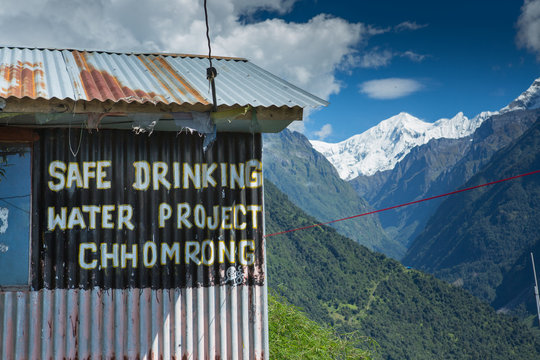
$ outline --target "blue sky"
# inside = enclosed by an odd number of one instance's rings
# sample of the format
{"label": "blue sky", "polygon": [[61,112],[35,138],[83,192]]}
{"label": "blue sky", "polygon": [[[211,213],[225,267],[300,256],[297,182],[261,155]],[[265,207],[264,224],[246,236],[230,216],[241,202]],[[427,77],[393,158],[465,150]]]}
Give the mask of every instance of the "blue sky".
{"label": "blue sky", "polygon": [[[383,120],[404,111],[429,122],[452,116],[461,111],[471,118],[481,111],[501,109],[523,91],[540,75],[540,0],[430,0],[208,0],[208,6],[213,55],[244,57],[298,86],[330,101],[329,107],[308,114],[306,121],[293,127],[313,139],[337,142],[363,131]],[[64,0],[5,0],[0,11],[0,44],[17,46],[86,49],[134,52],[164,52],[208,54],[202,0]],[[216,82],[219,92],[219,74]]]}
{"label": "blue sky", "polygon": [[[368,67],[360,67],[336,72],[336,78],[344,84],[339,93],[329,96],[330,106],[311,115],[305,127],[309,138],[316,138],[316,132],[325,124],[331,124],[332,133],[324,139],[334,143],[361,132],[383,120],[402,111],[408,112],[426,121],[434,121],[443,117],[451,117],[460,111],[471,117],[482,111],[500,109],[524,91],[540,74],[540,66],[535,53],[518,46],[516,40],[518,29],[517,24],[523,3],[519,1],[321,1],[304,0],[296,3],[291,12],[284,17],[289,21],[302,22],[322,12],[354,22],[361,22],[383,29],[407,22],[418,25],[418,29],[391,31],[370,37],[367,42],[357,47],[357,51],[364,52],[377,51],[403,54],[408,51],[418,55],[415,59],[399,55],[393,57],[384,65]],[[373,80],[396,79],[411,79],[416,85],[410,94],[394,98],[384,99],[370,97],[370,93],[361,91],[363,83]]]}

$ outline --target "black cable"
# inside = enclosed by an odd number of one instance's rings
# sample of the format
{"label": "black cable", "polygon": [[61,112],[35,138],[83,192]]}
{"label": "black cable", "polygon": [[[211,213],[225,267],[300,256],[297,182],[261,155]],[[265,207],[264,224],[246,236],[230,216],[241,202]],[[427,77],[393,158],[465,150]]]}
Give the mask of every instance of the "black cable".
{"label": "black cable", "polygon": [[207,0],[204,0],[204,10],[205,14],[206,30],[206,34],[208,46],[209,53],[208,57],[210,66],[211,69],[212,67],[211,48],[211,42],[209,34],[209,24],[208,17],[207,4]]}
{"label": "black cable", "polygon": [[213,112],[217,112],[217,99],[216,95],[215,82],[214,80],[217,75],[217,70],[212,66],[211,47],[211,42],[209,32],[209,26],[207,6],[207,0],[204,0],[204,7],[206,27],[206,34],[208,46],[209,53],[208,57],[210,66],[207,70],[207,78],[210,83],[212,94],[212,103],[213,101],[212,110]]}

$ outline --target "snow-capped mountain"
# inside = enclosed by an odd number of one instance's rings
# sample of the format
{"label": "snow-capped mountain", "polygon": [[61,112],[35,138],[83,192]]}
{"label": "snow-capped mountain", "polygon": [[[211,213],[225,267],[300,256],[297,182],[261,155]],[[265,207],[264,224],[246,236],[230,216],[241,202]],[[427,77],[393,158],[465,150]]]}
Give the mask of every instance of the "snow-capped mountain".
{"label": "snow-capped mountain", "polygon": [[519,110],[533,109],[540,108],[540,78],[537,78],[529,88],[507,106],[500,110],[501,113],[505,113],[510,111]]}
{"label": "snow-capped mountain", "polygon": [[399,114],[381,122],[377,125],[360,134],[338,143],[329,143],[312,140],[311,142],[314,148],[321,153],[334,165],[342,179],[350,180],[360,175],[371,175],[379,171],[392,169],[400,161],[416,146],[425,144],[432,139],[441,138],[459,138],[467,136],[474,132],[484,120],[497,113],[491,112],[484,112],[469,120],[462,112],[449,119],[444,118],[432,123],[425,122],[407,113],[403,112]]}

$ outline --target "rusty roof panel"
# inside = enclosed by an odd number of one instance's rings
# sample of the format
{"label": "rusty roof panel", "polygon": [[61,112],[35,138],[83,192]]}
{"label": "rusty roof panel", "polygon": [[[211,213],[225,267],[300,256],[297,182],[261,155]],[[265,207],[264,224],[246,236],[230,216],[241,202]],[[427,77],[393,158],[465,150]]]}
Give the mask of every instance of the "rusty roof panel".
{"label": "rusty roof panel", "polygon": [[53,98],[74,98],[74,95],[69,76],[63,61],[62,55],[59,51],[25,49],[15,48],[4,48],[0,47],[0,97],[6,98],[11,97],[21,98],[28,97],[33,99],[40,98],[50,99]]}
{"label": "rusty roof panel", "polygon": [[[209,104],[212,100],[205,71],[209,64],[208,58],[183,55],[157,54],[134,54],[71,50],[40,49],[0,47],[0,97],[58,99],[110,101],[114,102],[166,104]],[[213,58],[212,62],[218,73],[216,84],[218,105],[238,105],[290,107],[314,107],[327,105],[327,102],[298,88],[243,59],[223,58]]]}

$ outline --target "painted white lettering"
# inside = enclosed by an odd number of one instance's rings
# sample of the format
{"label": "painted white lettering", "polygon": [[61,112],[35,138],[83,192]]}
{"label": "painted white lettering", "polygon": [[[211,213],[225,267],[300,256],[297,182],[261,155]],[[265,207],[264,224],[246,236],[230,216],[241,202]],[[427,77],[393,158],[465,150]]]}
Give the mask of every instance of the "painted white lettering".
{"label": "painted white lettering", "polygon": [[150,166],[148,162],[144,161],[138,161],[133,163],[135,170],[135,181],[132,186],[136,190],[146,190],[150,184]]}
{"label": "painted white lettering", "polygon": [[93,253],[97,253],[97,245],[94,243],[81,243],[79,246],[79,263],[80,267],[84,269],[89,270],[96,268],[97,264],[97,259],[93,259],[92,261],[88,262],[86,262],[86,253],[84,253],[88,250]]}
{"label": "painted white lettering", "polygon": [[158,221],[160,229],[165,227],[165,221],[171,218],[172,213],[172,209],[170,205],[166,203],[161,203],[158,208]]}
{"label": "painted white lettering", "polygon": [[108,260],[112,260],[113,266],[115,268],[119,266],[119,256],[118,252],[119,244],[112,244],[112,252],[108,252],[108,244],[106,243],[101,243],[100,249],[101,255],[101,267],[103,268],[107,268],[108,266]]}
{"label": "painted white lettering", "polygon": [[214,187],[215,187],[217,183],[216,182],[214,178],[213,179],[212,174],[216,169],[218,164],[214,163],[212,163],[209,167],[207,163],[203,164],[202,165],[202,184],[203,188],[207,188],[210,185]]}
{"label": "painted white lettering", "polygon": [[177,228],[182,229],[184,225],[186,228],[190,229],[192,226],[191,222],[187,219],[191,214],[191,207],[188,203],[177,204]]}
{"label": "painted white lettering", "polygon": [[168,171],[168,167],[167,163],[163,162],[155,162],[152,164],[153,170],[152,178],[153,182],[153,187],[154,191],[159,189],[159,184],[161,183],[165,188],[170,189],[171,185],[171,183],[166,179],[166,175]]}
{"label": "painted white lettering", "polygon": [[99,206],[93,205],[83,205],[82,207],[82,211],[88,213],[89,217],[89,229],[96,229],[96,214],[101,212],[101,208]]}
{"label": "painted white lettering", "polygon": [[72,229],[76,226],[80,226],[78,227],[82,229],[86,228],[86,223],[85,225],[84,219],[81,212],[81,208],[75,207],[71,209],[70,214],[68,220],[67,229]]}
{"label": "painted white lettering", "polygon": [[188,264],[192,261],[196,264],[200,266],[201,262],[197,257],[198,254],[199,256],[200,251],[200,243],[196,241],[186,241],[185,246],[185,263]]}
{"label": "painted white lettering", "polygon": [[62,190],[65,186],[65,180],[64,173],[66,170],[66,164],[60,161],[52,161],[49,165],[48,171],[50,176],[54,179],[58,180],[58,182],[49,181],[48,183],[49,189],[53,191],[57,191]]}
{"label": "painted white lettering", "polygon": [[[145,267],[152,267],[156,264],[157,258],[157,247],[155,243],[153,242],[146,242],[143,247],[143,263]],[[150,255],[151,252],[151,257]]]}
{"label": "painted white lettering", "polygon": [[[67,173],[66,178],[67,176],[66,183],[66,188],[71,188],[73,183],[74,181],[77,188],[78,186],[79,188],[83,187],[83,181],[80,171],[79,166],[79,164],[75,162],[70,162],[68,166]],[[87,184],[85,183],[84,183],[85,186]],[[84,187],[87,188],[87,186]]]}
{"label": "painted white lettering", "polygon": [[113,214],[112,213],[115,209],[115,205],[103,205],[102,208],[102,228],[105,229],[113,229],[114,227],[114,223],[110,221],[112,221]]}
{"label": "painted white lettering", "polygon": [[127,244],[122,244],[120,245],[121,251],[121,267],[126,269],[127,265],[127,260],[130,260],[132,263],[132,268],[137,268],[138,250],[137,244],[132,244],[132,250],[131,252],[127,252]]}
{"label": "painted white lettering", "polygon": [[229,241],[229,247],[228,249],[224,241],[219,241],[218,244],[218,259],[219,263],[225,263],[225,255],[227,258],[229,263],[235,263],[235,259],[236,255],[235,251],[236,249],[236,245],[234,240]]}
{"label": "painted white lettering", "polygon": [[253,264],[255,260],[255,256],[254,252],[255,248],[255,245],[253,240],[241,240],[239,243],[239,263],[242,265],[248,266]]}
{"label": "painted white lettering", "polygon": [[124,226],[128,229],[130,230],[134,230],[134,226],[131,221],[131,219],[133,215],[133,209],[131,205],[127,205],[126,204],[122,205],[118,205],[117,224],[117,229],[122,230]]}
{"label": "painted white lettering", "polygon": [[262,168],[262,163],[255,159],[253,159],[246,162],[245,171],[246,186],[250,188],[256,188],[262,186],[263,177]]}
{"label": "painted white lettering", "polygon": [[171,259],[172,260],[174,256],[174,263],[179,265],[180,261],[180,247],[178,242],[175,242],[171,245],[170,245],[166,243],[162,243],[161,246],[161,264],[165,266],[167,262],[167,258]]}
{"label": "painted white lettering", "polygon": [[[93,162],[83,162],[83,175],[84,173],[83,180],[83,187],[86,189],[90,188],[89,187],[90,178],[96,178],[95,168],[97,163]],[[78,169],[78,164],[77,167]]]}
{"label": "painted white lettering", "polygon": [[53,207],[48,207],[48,227],[47,227],[49,231],[54,231],[57,225],[61,230],[66,230],[67,209],[66,207],[62,207],[59,214],[55,214],[55,208]]}
{"label": "painted white lettering", "polygon": [[258,222],[257,218],[258,218],[257,214],[258,212],[262,212],[262,206],[258,205],[248,205],[246,209],[252,213],[252,225],[253,229],[257,229],[258,227]]}
{"label": "painted white lettering", "polygon": [[104,170],[105,167],[110,167],[111,165],[111,161],[107,160],[102,160],[104,161],[99,161],[97,162],[96,173],[96,185],[97,189],[110,189],[111,187],[111,182],[106,180],[105,179],[107,175],[107,174]]}

